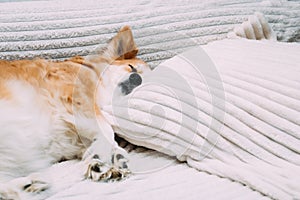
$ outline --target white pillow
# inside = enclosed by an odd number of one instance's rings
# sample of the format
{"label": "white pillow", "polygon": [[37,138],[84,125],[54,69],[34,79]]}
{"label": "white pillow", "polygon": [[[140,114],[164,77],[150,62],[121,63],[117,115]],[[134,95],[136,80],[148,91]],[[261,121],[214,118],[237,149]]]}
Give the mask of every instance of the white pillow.
{"label": "white pillow", "polygon": [[241,39],[239,40],[226,40],[212,43],[203,47],[204,51],[199,47],[179,55],[167,61],[160,65],[144,79],[144,83],[138,87],[128,96],[121,99],[115,99],[113,105],[104,108],[105,115],[118,134],[134,144],[145,146],[178,158],[182,161],[187,161],[190,166],[223,177],[240,182],[262,193],[275,199],[291,199],[299,195],[300,189],[299,183],[300,167],[300,102],[299,80],[300,74],[299,67],[300,59],[297,53],[300,49],[300,44],[287,44],[269,41],[254,41]]}

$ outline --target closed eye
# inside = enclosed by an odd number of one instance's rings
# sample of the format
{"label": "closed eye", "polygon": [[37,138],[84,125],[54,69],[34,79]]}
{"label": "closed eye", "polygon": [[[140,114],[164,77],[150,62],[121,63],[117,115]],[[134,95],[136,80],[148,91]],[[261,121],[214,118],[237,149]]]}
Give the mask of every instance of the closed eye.
{"label": "closed eye", "polygon": [[131,64],[127,65],[131,68],[132,72],[137,72],[137,69],[133,66]]}

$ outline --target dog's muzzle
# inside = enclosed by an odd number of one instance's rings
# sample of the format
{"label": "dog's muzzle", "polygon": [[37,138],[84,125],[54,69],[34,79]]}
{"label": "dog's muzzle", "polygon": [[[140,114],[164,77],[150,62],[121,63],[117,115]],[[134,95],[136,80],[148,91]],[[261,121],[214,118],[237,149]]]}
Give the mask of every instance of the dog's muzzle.
{"label": "dog's muzzle", "polygon": [[142,84],[142,78],[139,74],[135,73],[131,73],[128,79],[129,80],[126,80],[120,83],[119,85],[121,88],[121,90],[122,94],[127,95],[132,92],[133,89]]}

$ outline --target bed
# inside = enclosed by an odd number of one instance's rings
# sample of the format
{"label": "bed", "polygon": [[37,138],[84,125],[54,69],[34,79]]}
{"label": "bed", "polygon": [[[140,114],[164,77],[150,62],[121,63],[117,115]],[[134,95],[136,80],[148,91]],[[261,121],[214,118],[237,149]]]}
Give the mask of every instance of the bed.
{"label": "bed", "polygon": [[[134,144],[150,148],[154,150],[139,147],[130,153],[133,175],[122,182],[110,183],[97,183],[82,179],[83,172],[78,161],[63,162],[45,170],[44,175],[52,177],[52,187],[45,193],[40,194],[37,199],[180,199],[300,199],[300,193],[300,148],[300,123],[299,119],[300,105],[299,58],[300,6],[298,1],[216,1],[201,2],[195,1],[163,1],[126,1],[126,6],[122,6],[124,2],[106,2],[88,1],[66,1],[41,1],[1,2],[0,34],[0,59],[32,58],[38,55],[54,59],[63,59],[77,54],[86,55],[105,43],[120,26],[130,21],[140,50],[140,57],[145,60],[157,71],[164,65],[180,72],[181,55],[187,57],[199,51],[204,52],[211,60],[223,85],[225,103],[223,108],[225,127],[216,130],[223,138],[217,138],[215,145],[219,150],[198,160],[192,153],[161,145],[154,134],[138,140],[131,127],[114,119],[123,119],[150,127],[145,121],[138,120],[141,114],[126,116],[122,113],[114,114],[110,106],[104,110],[118,134]],[[270,40],[225,39],[233,29],[249,18],[256,10],[264,13],[277,37]],[[211,108],[205,106],[213,103],[204,98],[209,90],[195,82],[195,87],[203,88],[199,99],[208,102],[200,109],[210,117]],[[139,110],[139,101],[133,101],[127,108]],[[150,130],[159,130],[160,126],[154,124]],[[174,129],[168,129],[164,132],[174,133]],[[165,138],[169,142],[173,138]]]}

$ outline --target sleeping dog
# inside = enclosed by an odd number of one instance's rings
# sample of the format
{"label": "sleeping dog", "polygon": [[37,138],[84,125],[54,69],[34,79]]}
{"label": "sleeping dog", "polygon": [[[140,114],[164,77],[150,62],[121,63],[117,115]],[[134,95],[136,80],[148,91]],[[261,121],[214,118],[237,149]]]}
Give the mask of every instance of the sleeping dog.
{"label": "sleeping dog", "polygon": [[0,183],[0,200],[19,199],[18,191],[22,190],[26,192],[40,192],[50,186],[45,182],[31,178],[30,174],[50,166],[55,163],[65,160],[80,159],[86,164],[86,170],[85,177],[97,181],[119,180],[127,176],[130,172],[128,168],[126,151],[118,146],[114,139],[114,133],[112,128],[101,113],[101,107],[111,103],[113,94],[127,95],[142,82],[142,74],[150,70],[146,63],[136,57],[138,51],[130,28],[125,25],[98,54],[85,57],[76,57],[63,61],[50,61],[42,59],[13,61],[0,61]]}

